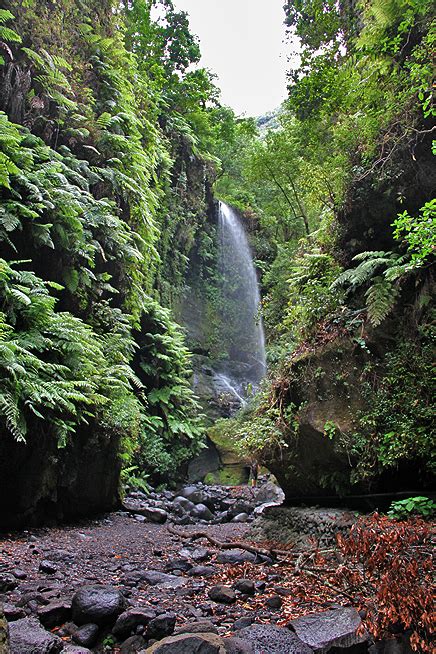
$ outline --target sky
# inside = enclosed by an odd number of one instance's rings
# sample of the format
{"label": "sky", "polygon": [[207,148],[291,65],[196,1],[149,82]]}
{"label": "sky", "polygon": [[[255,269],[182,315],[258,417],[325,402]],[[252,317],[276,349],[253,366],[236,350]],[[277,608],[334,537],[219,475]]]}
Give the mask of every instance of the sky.
{"label": "sky", "polygon": [[175,0],[174,6],[189,13],[191,31],[199,37],[202,54],[201,65],[209,69],[218,75],[217,84],[222,92],[222,103],[232,107],[238,115],[258,116],[276,109],[286,97],[286,72],[289,67],[286,54],[291,48],[285,45],[285,36],[283,0]]}

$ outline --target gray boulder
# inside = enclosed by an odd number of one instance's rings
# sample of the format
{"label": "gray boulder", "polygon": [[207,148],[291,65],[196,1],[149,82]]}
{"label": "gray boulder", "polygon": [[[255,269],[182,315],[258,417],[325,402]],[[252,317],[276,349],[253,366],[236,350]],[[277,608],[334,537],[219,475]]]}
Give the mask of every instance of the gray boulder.
{"label": "gray boulder", "polygon": [[0,573],[0,594],[14,589],[17,587],[18,583],[14,575],[9,573]]}
{"label": "gray boulder", "polygon": [[100,626],[114,623],[119,614],[123,612],[126,607],[126,600],[120,591],[110,586],[91,585],[80,588],[73,597],[72,606],[72,614],[73,620],[78,626],[93,623]]}
{"label": "gray boulder", "polygon": [[145,639],[141,635],[136,635],[128,638],[121,644],[120,649],[120,654],[137,654],[140,650],[144,650],[146,643]]}
{"label": "gray boulder", "polygon": [[97,640],[99,632],[99,627],[95,624],[87,624],[80,627],[73,632],[72,636],[74,641],[79,645],[86,647],[93,647]]}
{"label": "gray boulder", "polygon": [[131,608],[119,615],[111,632],[118,637],[122,638],[128,636],[138,625],[147,625],[156,615],[152,609],[139,607],[135,608]]}
{"label": "gray boulder", "polygon": [[44,629],[36,618],[33,617],[29,618],[24,618],[11,623],[9,626],[10,640],[10,652],[14,654],[58,654],[63,649],[63,641],[58,637],[48,632]]}
{"label": "gray boulder", "polygon": [[226,650],[224,646],[224,642],[218,635],[210,633],[200,633],[196,634],[182,634],[169,637],[157,643],[156,643],[139,654],[226,654]]}
{"label": "gray boulder", "polygon": [[40,621],[48,630],[61,625],[71,618],[71,608],[72,606],[71,601],[65,600],[60,600],[51,602],[38,608],[37,614]]}
{"label": "gray boulder", "polygon": [[238,631],[238,639],[253,644],[253,654],[313,654],[313,650],[299,639],[296,635],[287,629],[265,624],[256,624]]}
{"label": "gray boulder", "polygon": [[173,500],[173,504],[175,509],[180,508],[187,512],[189,512],[193,509],[195,505],[193,502],[186,498],[182,496],[178,496]]}
{"label": "gray boulder", "polygon": [[336,609],[330,610],[324,612],[307,615],[291,621],[288,626],[296,633],[300,640],[308,645],[318,654],[326,654],[331,648],[336,647],[344,649],[357,645],[366,641],[368,637],[365,635],[359,636],[355,633],[361,624],[361,619],[357,611],[352,607],[344,607]]}
{"label": "gray boulder", "polygon": [[169,636],[173,634],[176,622],[176,615],[173,613],[164,613],[151,620],[150,621],[147,628],[147,636],[150,638],[160,639]]}
{"label": "gray boulder", "polygon": [[186,623],[174,631],[175,635],[185,634],[204,633],[211,633],[218,634],[217,628],[211,621],[207,620],[201,620],[191,623]]}
{"label": "gray boulder", "polygon": [[215,585],[208,591],[208,595],[211,600],[218,603],[231,604],[236,601],[236,595],[235,591],[231,588],[223,585]]}
{"label": "gray boulder", "polygon": [[178,588],[186,585],[186,580],[178,576],[174,575],[170,575],[162,572],[150,570],[151,571],[144,571],[141,576],[143,580],[147,582],[150,585],[155,586],[159,585],[166,589]]}
{"label": "gray boulder", "polygon": [[234,585],[234,588],[243,594],[250,595],[254,595],[255,593],[255,585],[253,581],[252,580],[243,578],[236,581]]}
{"label": "gray boulder", "polygon": [[225,551],[219,553],[216,559],[217,563],[230,564],[238,564],[246,562],[256,562],[256,555],[250,552],[238,549],[233,549]]}
{"label": "gray boulder", "polygon": [[213,513],[209,509],[205,504],[201,503],[195,505],[190,512],[192,517],[197,520],[202,520],[209,521],[213,519],[214,517]]}
{"label": "gray boulder", "polygon": [[255,652],[253,644],[238,637],[233,637],[225,639],[225,646],[227,654],[254,654]]}

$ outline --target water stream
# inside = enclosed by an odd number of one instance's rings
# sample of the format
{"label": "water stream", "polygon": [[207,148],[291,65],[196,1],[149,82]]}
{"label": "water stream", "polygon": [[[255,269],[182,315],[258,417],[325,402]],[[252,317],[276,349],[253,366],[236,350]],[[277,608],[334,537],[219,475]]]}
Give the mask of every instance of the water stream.
{"label": "water stream", "polygon": [[260,295],[257,277],[250,248],[244,227],[237,213],[227,204],[220,202],[218,230],[219,244],[219,270],[222,287],[222,331],[227,352],[227,359],[217,374],[217,382],[227,387],[240,404],[244,404],[250,388],[257,388],[266,371],[265,337],[260,312]]}

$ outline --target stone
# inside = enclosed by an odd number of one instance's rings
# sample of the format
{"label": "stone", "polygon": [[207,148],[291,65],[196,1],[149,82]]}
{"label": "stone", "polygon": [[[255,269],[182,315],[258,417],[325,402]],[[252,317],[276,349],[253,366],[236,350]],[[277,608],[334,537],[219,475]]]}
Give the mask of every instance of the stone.
{"label": "stone", "polygon": [[282,605],[282,600],[280,596],[278,595],[271,595],[273,596],[267,598],[265,602],[266,606],[271,609],[276,610],[280,609]]}
{"label": "stone", "polygon": [[62,600],[58,601],[54,601],[37,609],[37,614],[40,622],[48,629],[64,624],[71,616],[71,601]]}
{"label": "stone", "polygon": [[72,613],[73,621],[79,626],[85,624],[94,623],[100,626],[114,623],[118,615],[122,613],[126,606],[126,602],[121,592],[111,586],[93,585],[81,587],[73,596],[72,605]]}
{"label": "stone", "polygon": [[202,547],[192,549],[184,548],[179,552],[179,556],[189,558],[196,562],[203,562],[210,558],[211,554],[210,550]]}
{"label": "stone", "polygon": [[173,634],[176,622],[176,615],[173,613],[164,613],[154,618],[148,623],[147,630],[147,637],[152,638],[160,639],[169,636]]}
{"label": "stone", "polygon": [[256,555],[250,552],[244,550],[238,549],[233,549],[231,550],[227,550],[219,553],[216,559],[217,563],[230,564],[240,564],[246,562],[256,562]]}
{"label": "stone", "polygon": [[12,590],[16,588],[18,584],[16,579],[14,575],[9,573],[0,573],[0,593],[3,593]]}
{"label": "stone", "polygon": [[166,589],[178,588],[186,585],[186,580],[177,576],[173,575],[169,575],[165,573],[157,571],[150,570],[142,573],[141,577],[145,581],[150,585],[155,586],[159,585]]}
{"label": "stone", "polygon": [[231,588],[223,585],[215,585],[208,591],[208,595],[211,600],[218,603],[231,604],[236,601],[236,595],[235,591]]}
{"label": "stone", "polygon": [[253,644],[238,637],[232,637],[224,640],[227,654],[254,654],[255,650]]}
{"label": "stone", "polygon": [[193,568],[193,564],[183,558],[179,559],[175,559],[168,562],[165,566],[165,571],[170,572],[175,570],[179,570],[183,572],[187,572]]}
{"label": "stone", "polygon": [[137,654],[139,651],[144,649],[146,645],[146,641],[143,637],[139,635],[135,635],[128,638],[122,643],[119,650],[120,654]]}
{"label": "stone", "polygon": [[181,496],[195,504],[209,504],[210,500],[209,496],[202,490],[196,486],[187,486],[180,491],[179,496]]}
{"label": "stone", "polygon": [[10,623],[9,627],[10,643],[10,651],[14,654],[58,654],[63,649],[63,641],[58,637],[48,632],[44,629],[35,617],[26,618]]}
{"label": "stone", "polygon": [[94,624],[87,624],[83,625],[73,632],[72,636],[74,641],[78,644],[87,647],[93,647],[98,639],[99,629],[98,625]]}
{"label": "stone", "polygon": [[177,507],[180,507],[186,511],[189,512],[194,508],[195,504],[188,499],[184,497],[180,496],[178,496],[173,500],[173,504]]}
{"label": "stone", "polygon": [[168,513],[164,510],[159,508],[153,507],[143,507],[141,512],[141,516],[142,515],[150,521],[157,524],[163,524],[167,521],[168,517]]}
{"label": "stone", "polygon": [[56,574],[58,568],[52,561],[44,560],[40,562],[39,567],[39,571],[48,574]]}
{"label": "stone", "polygon": [[245,642],[250,642],[253,646],[254,654],[313,654],[313,650],[304,643],[293,633],[286,628],[282,628],[266,624],[254,624],[238,632],[238,638]]}
{"label": "stone", "polygon": [[234,587],[235,589],[244,594],[249,595],[254,595],[255,593],[255,585],[253,581],[248,579],[243,578],[245,579],[239,579],[239,580],[235,582]]}
{"label": "stone", "polygon": [[172,636],[156,643],[140,654],[226,654],[223,640],[218,635],[210,633],[200,633],[196,634],[181,634],[176,636]]}
{"label": "stone", "polygon": [[23,580],[27,578],[27,573],[24,571],[18,568],[12,570],[12,573],[15,578],[19,580]]}
{"label": "stone", "polygon": [[205,566],[199,565],[191,568],[188,573],[189,576],[198,577],[209,577],[214,576],[217,572],[217,568],[213,566]]}
{"label": "stone", "polygon": [[62,651],[62,654],[91,654],[91,650],[87,648],[77,645],[71,644],[67,644]]}
{"label": "stone", "polygon": [[233,625],[233,630],[238,631],[252,625],[254,621],[254,619],[250,617],[242,617],[238,619],[237,619]]}
{"label": "stone", "polygon": [[[26,613],[23,609],[12,604],[3,604],[3,610],[4,616],[8,622],[17,620],[26,617]],[[1,617],[1,612],[0,615]]]}
{"label": "stone", "polygon": [[137,607],[127,609],[126,611],[119,615],[111,632],[118,637],[123,638],[127,636],[139,625],[147,625],[152,619],[156,617],[156,613],[152,609]]}
{"label": "stone", "polygon": [[218,634],[218,631],[216,627],[211,621],[207,620],[200,620],[196,622],[187,623],[178,628],[174,633],[176,635],[184,634],[189,633],[189,634],[198,633],[211,633]]}
{"label": "stone", "polygon": [[247,513],[243,512],[238,514],[234,517],[231,520],[232,523],[245,523],[249,520],[249,516]]}
{"label": "stone", "polygon": [[357,630],[361,624],[361,619],[357,611],[352,607],[343,607],[337,609],[329,610],[324,612],[311,614],[293,620],[289,623],[288,627],[294,631],[300,639],[308,645],[318,654],[323,654],[329,651],[333,647],[347,648],[366,641],[368,637],[364,635],[360,636],[356,635]]}
{"label": "stone", "polygon": [[195,505],[193,509],[190,511],[190,515],[195,519],[200,520],[204,520],[208,521],[212,520],[214,516],[210,510],[205,504],[200,503]]}

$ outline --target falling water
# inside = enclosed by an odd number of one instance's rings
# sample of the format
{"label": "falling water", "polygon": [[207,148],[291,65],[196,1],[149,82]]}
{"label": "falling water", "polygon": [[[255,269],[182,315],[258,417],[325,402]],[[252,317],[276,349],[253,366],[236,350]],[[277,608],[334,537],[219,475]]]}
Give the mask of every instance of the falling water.
{"label": "falling water", "polygon": [[223,370],[227,383],[231,385],[235,394],[241,399],[249,386],[257,387],[266,372],[265,337],[260,312],[260,296],[258,282],[248,241],[242,222],[233,209],[225,203],[220,202],[219,211],[219,270],[222,281],[222,317],[223,335],[227,350],[228,359]]}

